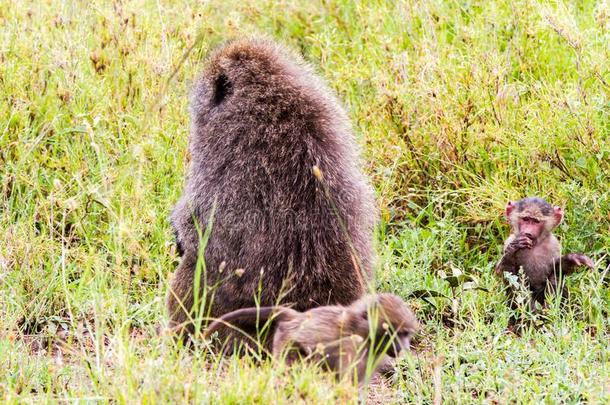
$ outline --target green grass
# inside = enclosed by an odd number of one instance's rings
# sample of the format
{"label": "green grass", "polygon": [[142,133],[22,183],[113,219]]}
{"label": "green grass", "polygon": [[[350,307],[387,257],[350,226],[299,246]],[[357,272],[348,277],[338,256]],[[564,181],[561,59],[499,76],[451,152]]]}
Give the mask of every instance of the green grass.
{"label": "green grass", "polygon": [[[553,2],[519,1],[329,1],[93,2],[0,0],[0,385],[3,402],[58,401],[80,398],[123,403],[355,402],[368,396],[373,401],[431,403],[437,391],[447,403],[544,403],[610,402],[609,308],[610,291],[602,275],[609,265],[610,219],[610,5],[608,1]],[[209,50],[224,40],[251,34],[267,35],[301,51],[345,102],[362,146],[367,171],[376,188],[383,219],[378,236],[379,264],[376,281],[379,290],[398,293],[409,301],[423,324],[414,355],[401,361],[401,373],[385,386],[359,392],[347,383],[337,384],[313,367],[288,368],[269,362],[257,366],[249,359],[220,359],[202,348],[191,352],[177,347],[169,337],[156,335],[155,326],[165,319],[163,298],[177,259],[167,216],[181,192],[187,163],[188,90]],[[541,327],[526,329],[520,338],[505,332],[509,315],[500,284],[491,273],[507,231],[501,215],[506,200],[536,194],[566,208],[566,219],[557,232],[566,251],[584,251],[600,264],[597,272],[583,272],[568,280],[571,296],[567,311],[551,306]],[[458,271],[470,274],[475,281],[452,288],[446,278]],[[449,298],[417,299],[418,291],[438,292]],[[183,54],[195,42],[194,50],[182,61]]]}

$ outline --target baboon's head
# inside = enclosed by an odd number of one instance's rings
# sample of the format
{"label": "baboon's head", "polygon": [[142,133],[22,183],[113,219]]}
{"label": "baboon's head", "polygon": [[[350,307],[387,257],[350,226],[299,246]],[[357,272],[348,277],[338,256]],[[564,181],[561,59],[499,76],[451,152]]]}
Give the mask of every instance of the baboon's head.
{"label": "baboon's head", "polygon": [[357,302],[355,306],[357,316],[360,318],[360,335],[364,337],[368,337],[374,345],[376,351],[385,351],[390,357],[397,357],[402,350],[409,350],[412,336],[419,330],[419,324],[415,316],[406,303],[399,297],[393,294],[383,293],[385,294],[370,295]]}
{"label": "baboon's head", "polygon": [[514,234],[526,236],[532,240],[535,245],[538,241],[548,237],[555,227],[561,223],[564,214],[562,208],[557,206],[554,207],[543,199],[535,197],[529,197],[515,202],[509,201],[505,210],[505,214]]}

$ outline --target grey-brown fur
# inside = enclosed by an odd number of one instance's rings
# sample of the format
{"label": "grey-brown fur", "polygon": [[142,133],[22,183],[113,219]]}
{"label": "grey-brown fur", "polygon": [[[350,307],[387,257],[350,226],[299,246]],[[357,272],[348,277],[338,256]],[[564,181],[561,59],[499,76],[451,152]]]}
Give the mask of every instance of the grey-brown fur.
{"label": "grey-brown fur", "polygon": [[[582,254],[574,253],[561,256],[561,245],[553,234],[553,229],[563,220],[563,210],[559,207],[554,207],[541,198],[531,197],[514,202],[509,202],[506,208],[506,216],[511,228],[511,233],[505,243],[502,257],[496,266],[495,271],[502,278],[505,272],[517,276],[522,267],[525,281],[531,292],[531,303],[532,309],[536,301],[545,306],[545,295],[556,292],[560,278],[570,275],[580,266],[586,266],[592,268],[594,265],[591,259]],[[507,289],[510,307],[516,310],[515,290],[507,283]],[[562,285],[561,290],[562,296],[567,296],[567,289]],[[510,320],[511,325],[516,322],[516,317]]]}
{"label": "grey-brown fur", "polygon": [[[217,285],[210,315],[216,317],[239,308],[254,306],[260,280],[260,305],[276,305],[280,299],[300,311],[326,304],[348,304],[362,296],[370,276],[374,258],[372,235],[377,213],[372,189],[360,170],[357,150],[348,118],[333,94],[302,59],[274,43],[256,40],[243,40],[230,43],[213,53],[192,95],[192,126],[190,140],[191,161],[184,193],[170,217],[182,256],[181,261],[171,281],[167,302],[171,327],[192,332],[191,315],[193,278],[199,244],[199,236],[195,223],[204,231],[215,203],[212,231],[205,250],[206,284]],[[312,173],[314,164],[323,172],[323,179],[319,182]],[[286,295],[279,295],[284,286]],[[185,312],[179,302],[191,313]]]}
{"label": "grey-brown fur", "polygon": [[417,320],[407,304],[398,296],[388,293],[375,295],[367,295],[348,306],[329,305],[315,308],[302,312],[284,307],[243,308],[225,315],[211,324],[205,333],[206,338],[217,331],[230,326],[240,319],[247,325],[252,325],[272,319],[276,326],[273,338],[272,352],[275,359],[284,359],[290,363],[300,357],[319,362],[342,378],[355,375],[359,383],[365,382],[367,361],[373,359],[373,374],[382,367],[389,367],[392,358],[396,358],[402,350],[409,350],[411,338],[420,329]]}

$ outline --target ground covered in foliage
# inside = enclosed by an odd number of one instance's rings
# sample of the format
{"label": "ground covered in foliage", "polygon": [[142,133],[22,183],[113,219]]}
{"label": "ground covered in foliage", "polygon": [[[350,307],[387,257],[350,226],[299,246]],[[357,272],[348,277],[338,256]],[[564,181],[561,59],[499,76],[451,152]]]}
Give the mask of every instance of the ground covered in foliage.
{"label": "ground covered in foliage", "polygon": [[[40,2],[0,0],[0,397],[9,402],[81,399],[121,402],[328,403],[359,401],[429,403],[443,399],[450,403],[564,402],[605,402],[610,398],[608,250],[610,239],[610,1],[569,2],[505,1],[270,1],[150,2],[146,1]],[[337,384],[313,367],[288,368],[268,361],[259,366],[250,358],[219,359],[203,347],[187,351],[155,331],[164,318],[163,298],[177,258],[167,217],[181,191],[187,162],[188,90],[209,50],[225,40],[254,34],[270,36],[300,51],[339,94],[348,109],[362,147],[366,171],[374,183],[382,213],[378,236],[377,289],[397,293],[410,302],[424,325],[412,355],[401,361],[396,377],[357,392],[349,383]],[[562,311],[556,299],[545,313],[535,316],[520,338],[505,331],[509,315],[499,281],[491,273],[507,231],[501,215],[506,200],[539,195],[566,209],[567,216],[557,233],[565,250],[586,252],[597,262],[597,271],[584,271],[567,281],[572,296]]]}

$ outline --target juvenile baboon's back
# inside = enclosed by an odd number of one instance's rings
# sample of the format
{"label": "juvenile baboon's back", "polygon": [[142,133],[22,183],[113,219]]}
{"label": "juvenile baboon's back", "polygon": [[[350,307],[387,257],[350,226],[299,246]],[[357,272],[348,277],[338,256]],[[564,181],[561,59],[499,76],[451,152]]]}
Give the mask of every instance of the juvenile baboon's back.
{"label": "juvenile baboon's back", "polygon": [[[180,302],[190,311],[193,302],[192,289],[200,235],[208,222],[215,205],[212,229],[204,254],[208,285],[218,284],[210,313],[216,317],[236,309],[255,305],[254,296],[260,295],[260,305],[276,304],[282,289],[282,303],[293,303],[296,310],[302,311],[315,306],[330,304],[348,304],[362,295],[369,278],[373,260],[372,233],[377,214],[373,191],[359,169],[356,146],[346,114],[328,88],[300,58],[270,41],[243,40],[230,43],[214,52],[192,95],[192,124],[190,141],[191,163],[184,193],[171,216],[182,258],[170,286],[168,309],[174,327],[189,319]],[[317,165],[323,174],[319,182],[311,171]]]}

